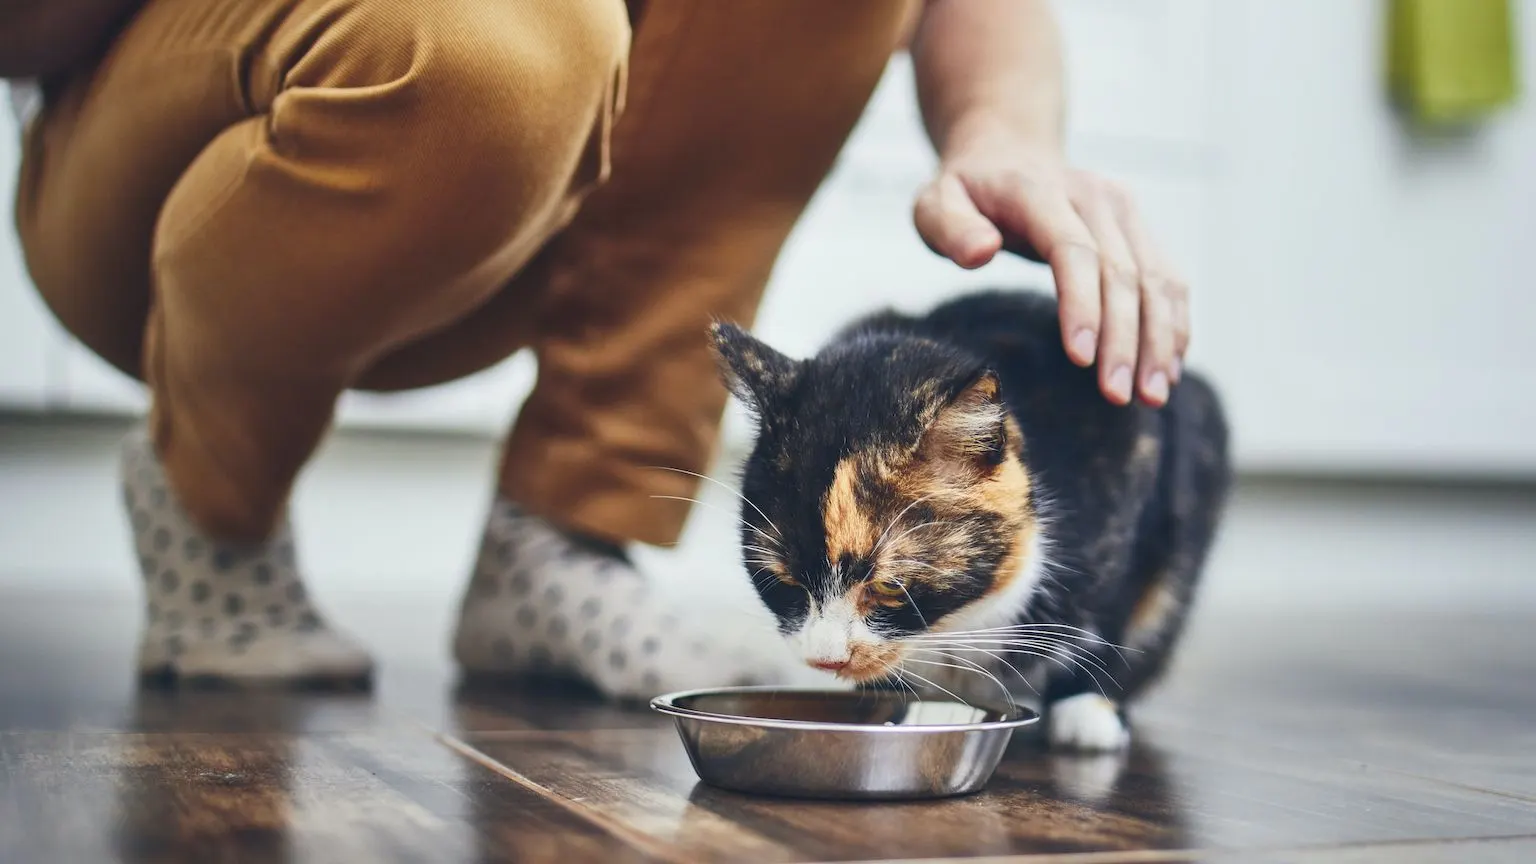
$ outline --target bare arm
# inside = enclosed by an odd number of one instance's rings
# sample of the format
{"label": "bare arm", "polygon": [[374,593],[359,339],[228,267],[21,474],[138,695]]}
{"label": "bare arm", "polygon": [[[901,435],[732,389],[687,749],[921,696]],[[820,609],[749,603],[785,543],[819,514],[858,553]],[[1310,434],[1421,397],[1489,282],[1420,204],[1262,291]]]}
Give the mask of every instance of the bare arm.
{"label": "bare arm", "polygon": [[1062,335],[1068,353],[1082,366],[1098,362],[1100,387],[1110,400],[1123,405],[1137,394],[1148,404],[1161,405],[1180,375],[1189,337],[1186,289],[1149,236],[1128,193],[1115,183],[1069,166],[1064,151],[1064,104],[1060,39],[1049,0],[926,0],[911,46],[923,119],[940,159],[940,171],[919,196],[914,213],[917,229],[931,248],[966,268],[980,267],[1005,249],[1051,265],[1060,298]]}
{"label": "bare arm", "polygon": [[1058,31],[1047,0],[928,0],[910,48],[917,71],[917,94],[928,134],[941,154],[954,145],[963,146],[967,138],[988,134],[988,127],[1006,127],[1019,141],[1029,141],[1045,150],[1061,153],[1063,124],[1062,59]]}

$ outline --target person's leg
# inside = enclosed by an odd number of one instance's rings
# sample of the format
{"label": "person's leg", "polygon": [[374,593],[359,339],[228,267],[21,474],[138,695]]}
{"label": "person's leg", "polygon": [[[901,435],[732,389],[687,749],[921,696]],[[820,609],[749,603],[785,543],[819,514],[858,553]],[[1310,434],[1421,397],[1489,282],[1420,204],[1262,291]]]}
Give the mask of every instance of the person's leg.
{"label": "person's leg", "polygon": [[[612,179],[517,280],[538,288],[516,293],[543,297],[537,320],[538,383],[506,446],[497,502],[455,640],[456,657],[470,671],[512,672],[549,663],[593,681],[609,693],[645,697],[659,690],[725,682],[747,671],[695,622],[677,622],[663,600],[639,578],[615,581],[630,565],[600,543],[668,544],[678,537],[701,472],[706,471],[726,400],[706,338],[712,315],[750,324],[779,250],[860,116],[904,30],[908,4],[889,0],[826,3],[819,0],[651,0],[636,30],[625,115],[614,134]],[[574,535],[597,541],[581,545],[559,539]]]}
{"label": "person's leg", "polygon": [[[291,485],[330,423],[336,398],[382,354],[458,321],[502,289],[606,171],[606,139],[619,101],[629,34],[622,0],[454,0],[433,4],[358,0],[268,0],[230,5],[188,0],[151,0],[92,70],[57,88],[28,140],[17,217],[29,267],[47,302],[71,332],[122,370],[147,377],[153,397],[148,431],[126,445],[123,482],[150,597],[150,624],[140,659],[144,668],[243,679],[367,674],[367,656],[328,630],[304,599],[285,519]],[[530,330],[510,321],[499,350],[508,354]]]}

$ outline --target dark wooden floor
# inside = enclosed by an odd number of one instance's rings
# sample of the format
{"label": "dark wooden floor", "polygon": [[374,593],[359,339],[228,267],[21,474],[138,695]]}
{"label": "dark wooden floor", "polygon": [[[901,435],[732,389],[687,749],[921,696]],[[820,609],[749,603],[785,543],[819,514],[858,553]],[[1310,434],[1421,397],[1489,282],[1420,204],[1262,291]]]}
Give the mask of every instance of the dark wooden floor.
{"label": "dark wooden floor", "polygon": [[[373,861],[505,862],[988,860],[1274,862],[1320,863],[1536,861],[1536,619],[1507,612],[1490,615],[1284,617],[1200,622],[1174,675],[1138,716],[1137,745],[1127,757],[1071,758],[1048,755],[1030,738],[1019,739],[987,792],[963,800],[869,806],[760,800],[698,786],[671,726],[650,712],[615,708],[578,693],[459,690],[447,666],[389,659],[373,696],[135,692],[129,673],[134,611],[114,603],[0,595],[0,862]],[[399,611],[368,633],[412,633],[410,609]]]}

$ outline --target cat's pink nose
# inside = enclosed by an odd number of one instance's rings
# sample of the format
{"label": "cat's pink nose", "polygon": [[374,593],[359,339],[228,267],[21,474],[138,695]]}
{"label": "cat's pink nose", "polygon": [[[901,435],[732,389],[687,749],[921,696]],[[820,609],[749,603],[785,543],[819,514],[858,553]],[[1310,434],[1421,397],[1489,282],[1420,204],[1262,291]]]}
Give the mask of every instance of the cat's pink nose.
{"label": "cat's pink nose", "polygon": [[817,659],[808,661],[809,665],[820,670],[835,672],[840,671],[850,665],[847,659],[836,660],[822,659]]}

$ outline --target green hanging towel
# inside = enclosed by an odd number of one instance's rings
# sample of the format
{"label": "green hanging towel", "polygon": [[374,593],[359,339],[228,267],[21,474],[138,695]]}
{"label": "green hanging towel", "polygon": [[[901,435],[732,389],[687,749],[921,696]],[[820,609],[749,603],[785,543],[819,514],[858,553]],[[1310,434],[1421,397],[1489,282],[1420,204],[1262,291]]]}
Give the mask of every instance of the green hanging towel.
{"label": "green hanging towel", "polygon": [[1388,81],[1394,97],[1418,122],[1433,125],[1464,123],[1478,119],[1515,101],[1519,90],[1513,15],[1509,0],[1391,0],[1389,15]]}

